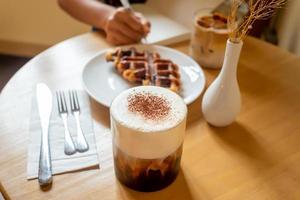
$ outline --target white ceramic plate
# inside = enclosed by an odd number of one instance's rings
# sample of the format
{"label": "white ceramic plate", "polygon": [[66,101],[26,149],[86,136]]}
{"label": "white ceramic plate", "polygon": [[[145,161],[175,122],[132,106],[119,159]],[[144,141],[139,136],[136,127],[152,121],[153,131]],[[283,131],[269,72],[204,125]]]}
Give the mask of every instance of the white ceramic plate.
{"label": "white ceramic plate", "polygon": [[[100,52],[87,63],[82,73],[82,78],[84,87],[88,94],[98,102],[104,106],[109,107],[113,99],[121,92],[127,89],[136,85],[130,83],[123,79],[117,72],[112,62],[106,62],[105,55],[108,49]],[[192,59],[186,55],[176,50],[161,46],[149,45],[130,45],[134,47],[139,51],[147,50],[152,52],[154,51],[159,53],[162,58],[169,59],[176,63],[179,67],[181,78],[181,84],[182,82],[181,90],[179,94],[184,100],[186,104],[190,104],[200,95],[204,88],[205,84],[205,77],[203,72],[199,65]]]}

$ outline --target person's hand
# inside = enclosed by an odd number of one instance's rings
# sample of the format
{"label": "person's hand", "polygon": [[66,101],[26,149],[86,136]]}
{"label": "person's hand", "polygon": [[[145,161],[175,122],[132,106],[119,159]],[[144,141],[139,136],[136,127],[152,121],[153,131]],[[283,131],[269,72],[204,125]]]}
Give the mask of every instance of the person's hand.
{"label": "person's hand", "polygon": [[132,11],[122,7],[115,10],[109,15],[105,23],[104,29],[106,33],[106,38],[109,43],[116,45],[120,45],[136,43],[138,42],[150,32],[150,24],[142,15],[142,14],[135,12]]}

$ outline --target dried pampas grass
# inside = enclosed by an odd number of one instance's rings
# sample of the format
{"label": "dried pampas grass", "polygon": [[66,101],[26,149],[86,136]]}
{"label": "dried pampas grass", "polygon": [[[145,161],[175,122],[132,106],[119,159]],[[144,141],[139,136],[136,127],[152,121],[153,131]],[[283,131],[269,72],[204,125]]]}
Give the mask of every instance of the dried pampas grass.
{"label": "dried pampas grass", "polygon": [[[229,37],[230,41],[238,43],[238,42],[243,41],[246,36],[248,32],[252,27],[253,23],[257,20],[264,20],[270,18],[274,13],[277,8],[281,8],[285,4],[287,0],[232,0],[230,15],[229,14],[228,19]],[[239,6],[245,2],[248,6],[249,13],[239,22],[237,19],[237,14]]]}

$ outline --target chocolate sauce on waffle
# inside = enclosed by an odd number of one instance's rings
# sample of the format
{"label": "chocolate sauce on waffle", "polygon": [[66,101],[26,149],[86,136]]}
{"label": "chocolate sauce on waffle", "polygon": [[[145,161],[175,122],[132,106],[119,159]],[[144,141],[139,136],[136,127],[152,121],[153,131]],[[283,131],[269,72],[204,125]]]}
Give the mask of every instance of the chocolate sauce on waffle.
{"label": "chocolate sauce on waffle", "polygon": [[166,59],[162,59],[158,53],[147,51],[139,52],[134,48],[124,49],[118,48],[112,52],[108,52],[106,56],[107,61],[114,61],[116,67],[119,73],[127,80],[131,82],[146,85],[151,85],[164,87],[172,90],[178,93],[180,86],[180,77],[177,65],[170,60]]}

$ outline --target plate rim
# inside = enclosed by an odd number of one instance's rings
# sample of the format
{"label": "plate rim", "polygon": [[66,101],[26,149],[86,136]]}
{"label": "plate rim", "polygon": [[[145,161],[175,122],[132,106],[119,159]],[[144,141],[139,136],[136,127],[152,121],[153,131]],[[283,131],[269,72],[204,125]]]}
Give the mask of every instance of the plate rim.
{"label": "plate rim", "polygon": [[180,51],[177,50],[169,47],[159,45],[145,44],[134,44],[132,45],[126,45],[106,48],[98,52],[93,56],[85,63],[83,68],[81,72],[81,83],[82,81],[83,88],[88,94],[93,99],[97,102],[104,106],[108,108],[110,108],[110,103],[109,105],[105,102],[98,98],[94,95],[92,93],[88,88],[84,80],[84,73],[90,63],[100,55],[109,50],[114,49],[119,47],[123,48],[134,47],[138,48],[141,47],[149,46],[160,49],[164,49],[168,51],[175,52],[173,53],[179,54],[193,62],[200,69],[199,73],[200,75],[203,79],[203,83],[198,92],[194,96],[193,98],[186,102],[184,98],[182,97],[186,105],[189,105],[195,101],[202,93],[205,87],[206,83],[206,78],[204,72],[202,68],[194,59]]}

